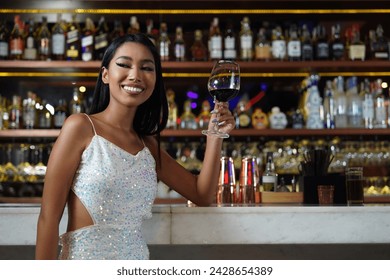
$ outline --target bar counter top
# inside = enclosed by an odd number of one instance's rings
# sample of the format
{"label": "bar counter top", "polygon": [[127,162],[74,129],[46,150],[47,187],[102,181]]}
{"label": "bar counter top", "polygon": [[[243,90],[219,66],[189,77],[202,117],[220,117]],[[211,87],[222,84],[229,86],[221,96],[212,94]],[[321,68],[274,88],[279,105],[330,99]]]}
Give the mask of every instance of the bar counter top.
{"label": "bar counter top", "polygon": [[[185,205],[153,205],[153,217],[146,221],[143,228],[147,243],[153,245],[196,245],[225,244],[368,244],[379,244],[390,243],[390,207],[386,205],[375,205],[371,205],[349,207],[345,206],[293,206],[279,205],[265,206],[201,207],[189,207]],[[0,204],[0,245],[35,245],[37,220],[40,209],[40,204]],[[60,225],[60,234],[66,230],[67,215],[66,210]]]}

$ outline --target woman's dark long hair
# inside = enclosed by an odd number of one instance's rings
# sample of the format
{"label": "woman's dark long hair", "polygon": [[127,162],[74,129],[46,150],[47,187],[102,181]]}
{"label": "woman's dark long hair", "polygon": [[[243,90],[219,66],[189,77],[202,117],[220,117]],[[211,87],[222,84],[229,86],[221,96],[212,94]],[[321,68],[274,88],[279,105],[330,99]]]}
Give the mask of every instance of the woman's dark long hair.
{"label": "woman's dark long hair", "polygon": [[163,81],[161,62],[160,56],[155,46],[148,38],[145,34],[139,33],[135,34],[128,34],[115,39],[108,47],[102,59],[101,68],[96,84],[90,109],[90,114],[98,113],[106,109],[109,103],[110,99],[109,85],[102,82],[102,77],[103,67],[107,69],[109,68],[109,64],[114,56],[117,49],[125,43],[130,42],[140,43],[148,48],[154,57],[156,74],[156,82],[154,90],[150,98],[138,107],[135,116],[133,125],[135,130],[140,137],[148,135],[155,135],[160,146],[160,133],[166,126],[168,115],[168,105],[165,88]]}
{"label": "woman's dark long hair", "polygon": [[165,88],[163,81],[160,55],[157,51],[154,45],[145,34],[139,33],[135,34],[128,34],[115,39],[108,47],[102,59],[101,68],[96,84],[90,109],[90,114],[98,113],[107,108],[110,100],[110,94],[108,84],[103,83],[102,78],[103,67],[107,69],[117,49],[125,43],[130,42],[140,43],[148,48],[152,54],[155,62],[156,80],[154,91],[148,100],[147,100],[137,108],[133,125],[135,130],[140,136],[149,135],[157,135],[165,128],[168,116],[168,106]]}

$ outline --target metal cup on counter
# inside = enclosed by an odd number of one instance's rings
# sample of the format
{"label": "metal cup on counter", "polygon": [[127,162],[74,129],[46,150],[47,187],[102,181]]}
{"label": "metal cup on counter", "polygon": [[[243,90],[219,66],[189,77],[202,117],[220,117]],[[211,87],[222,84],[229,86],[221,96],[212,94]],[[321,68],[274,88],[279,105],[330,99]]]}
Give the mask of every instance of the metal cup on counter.
{"label": "metal cup on counter", "polygon": [[258,175],[258,171],[256,163],[256,158],[248,157],[244,157],[241,162],[241,166],[239,184],[239,202],[245,204],[250,204],[255,203],[255,190],[257,185]]}
{"label": "metal cup on counter", "polygon": [[217,204],[221,206],[226,205],[232,205],[235,201],[235,187],[236,185],[235,172],[233,160],[231,157],[221,157],[220,162],[220,169],[218,187],[216,201],[217,199]]}

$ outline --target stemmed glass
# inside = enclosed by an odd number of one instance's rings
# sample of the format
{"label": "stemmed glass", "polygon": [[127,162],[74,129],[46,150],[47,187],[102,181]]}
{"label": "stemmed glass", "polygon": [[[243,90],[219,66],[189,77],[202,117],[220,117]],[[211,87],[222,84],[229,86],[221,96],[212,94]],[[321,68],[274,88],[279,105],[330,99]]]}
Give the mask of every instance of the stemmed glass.
{"label": "stemmed glass", "polygon": [[[208,81],[208,90],[210,94],[214,99],[214,110],[218,102],[227,102],[237,96],[239,92],[240,88],[240,69],[239,65],[235,62],[230,60],[220,60],[215,63]],[[201,134],[209,135],[213,135],[220,138],[228,138],[230,134],[219,131],[219,125],[218,120],[212,120],[213,124],[212,128],[209,130],[203,130]],[[212,113],[216,111],[212,111]]]}

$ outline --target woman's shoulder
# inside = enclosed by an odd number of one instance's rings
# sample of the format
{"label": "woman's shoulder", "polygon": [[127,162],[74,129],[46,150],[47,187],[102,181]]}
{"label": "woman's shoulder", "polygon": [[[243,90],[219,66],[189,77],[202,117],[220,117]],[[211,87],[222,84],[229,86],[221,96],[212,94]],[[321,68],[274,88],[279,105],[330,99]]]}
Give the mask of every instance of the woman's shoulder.
{"label": "woman's shoulder", "polygon": [[67,117],[61,130],[60,136],[67,136],[67,138],[71,138],[74,141],[79,141],[83,142],[94,135],[93,128],[91,121],[90,121],[88,116],[82,113],[78,114],[73,114]]}

